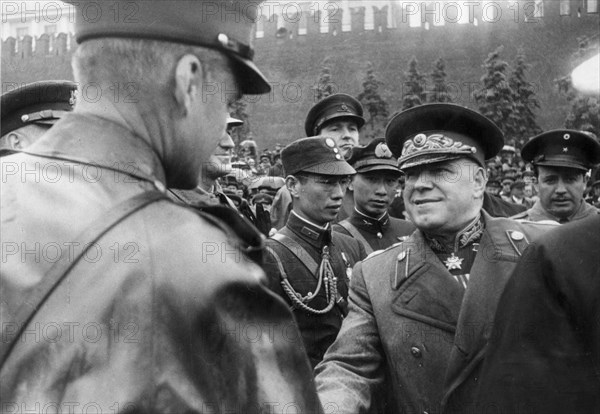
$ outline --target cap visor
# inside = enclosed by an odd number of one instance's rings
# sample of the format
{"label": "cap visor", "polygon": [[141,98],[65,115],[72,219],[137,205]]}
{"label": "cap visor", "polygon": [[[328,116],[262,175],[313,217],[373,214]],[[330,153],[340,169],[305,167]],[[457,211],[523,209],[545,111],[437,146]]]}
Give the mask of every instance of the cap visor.
{"label": "cap visor", "polygon": [[237,81],[243,94],[263,94],[271,92],[271,87],[266,78],[254,63],[250,60],[242,58],[236,55],[230,54],[232,55],[228,55],[233,61],[236,78]]}
{"label": "cap visor", "polygon": [[360,174],[363,173],[378,171],[385,172],[401,174],[401,171],[396,167],[391,166],[387,165],[373,165],[369,166],[365,166],[360,168],[355,171]]}
{"label": "cap visor", "polygon": [[356,173],[356,172],[347,162],[343,161],[336,162],[329,162],[318,164],[317,165],[302,169],[303,172],[308,172],[316,174],[327,175],[337,175],[341,176],[352,175]]}
{"label": "cap visor", "polygon": [[536,166],[543,166],[565,168],[570,168],[579,170],[583,171],[587,171],[592,167],[586,167],[582,165],[577,165],[572,162],[566,161],[559,161],[555,160],[553,161],[544,161],[535,163]]}

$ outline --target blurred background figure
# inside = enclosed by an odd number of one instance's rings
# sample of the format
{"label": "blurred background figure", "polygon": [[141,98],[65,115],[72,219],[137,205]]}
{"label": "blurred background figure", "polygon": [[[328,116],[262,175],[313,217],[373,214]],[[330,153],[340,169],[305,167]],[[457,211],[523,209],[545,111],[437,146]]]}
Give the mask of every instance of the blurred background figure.
{"label": "blurred background figure", "polygon": [[30,145],[43,135],[59,119],[66,113],[72,111],[75,103],[77,86],[74,82],[61,80],[54,80],[50,81],[42,81],[29,84],[2,94],[0,104],[1,117],[0,126],[0,155],[8,153],[12,150],[20,150]]}

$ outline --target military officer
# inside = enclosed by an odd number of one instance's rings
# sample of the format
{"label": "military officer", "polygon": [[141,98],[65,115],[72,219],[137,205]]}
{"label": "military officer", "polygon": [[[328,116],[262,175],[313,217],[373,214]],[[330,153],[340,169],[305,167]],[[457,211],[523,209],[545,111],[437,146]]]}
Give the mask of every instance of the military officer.
{"label": "military officer", "polygon": [[[22,151],[0,158],[3,182],[0,188],[0,241],[4,254],[0,278],[0,378],[1,412],[43,411],[64,412],[234,412],[285,411],[291,403],[301,412],[321,412],[307,358],[289,338],[299,334],[286,304],[264,286],[266,274],[240,250],[236,232],[220,219],[175,204],[166,196],[166,188],[192,189],[226,127],[227,101],[220,93],[207,94],[204,85],[226,85],[230,101],[245,93],[261,94],[271,88],[252,60],[253,23],[258,9],[239,1],[226,2],[227,14],[214,11],[215,1],[120,0],[99,2],[82,0],[74,2],[75,35],[79,45],[72,61],[76,83],[95,86],[97,100],[79,99],[73,112],[63,116],[43,137]],[[117,89],[122,95],[115,97],[115,85],[132,85]]]}
{"label": "military officer", "polygon": [[1,120],[0,125],[0,150],[5,153],[11,150],[20,150],[30,145],[38,139],[59,119],[68,112],[72,111],[75,101],[77,86],[74,82],[59,80],[53,81],[42,81],[29,84],[2,94],[0,101]]}
{"label": "military officer", "polygon": [[372,140],[367,146],[355,147],[348,162],[356,171],[348,190],[353,194],[354,208],[350,217],[333,226],[334,230],[355,238],[363,244],[368,255],[376,250],[384,249],[401,240],[403,236],[410,235],[415,228],[411,222],[391,217],[388,213],[388,209],[395,196],[401,173],[397,166],[397,161],[385,143],[384,138]]}
{"label": "military officer", "polygon": [[243,124],[241,120],[228,116],[226,122],[227,126],[209,160],[202,168],[198,185],[194,190],[183,190],[171,189],[169,192],[173,199],[193,206],[222,205],[236,209],[235,204],[223,193],[218,182],[218,178],[225,176],[230,173],[232,169],[231,162],[232,152],[235,146],[230,134],[232,129]]}
{"label": "military officer", "polygon": [[335,338],[347,311],[348,284],[353,264],[367,256],[363,246],[356,239],[331,231],[331,224],[340,209],[343,196],[355,171],[343,158],[339,149],[332,138],[312,137],[297,140],[283,149],[281,153],[287,186],[294,201],[286,226],[266,241],[265,268],[271,289],[287,301],[294,314],[302,335],[302,341],[312,365],[316,365]]}
{"label": "military officer", "polygon": [[571,130],[552,130],[531,138],[524,146],[521,152],[522,158],[527,161],[533,163],[536,174],[539,200],[527,211],[512,217],[516,219],[535,221],[553,221],[564,223],[573,221],[598,214],[599,210],[584,201],[583,196],[589,178],[587,172],[596,165],[600,163],[600,144],[593,134],[581,131]]}
{"label": "military officer", "polygon": [[488,334],[486,328],[492,321],[499,296],[521,252],[534,237],[548,227],[535,223],[525,224],[503,218],[491,218],[482,208],[486,179],[485,160],[495,156],[503,145],[503,135],[494,123],[472,110],[453,104],[428,104],[409,109],[392,118],[386,129],[386,141],[393,154],[399,157],[399,167],[406,175],[404,195],[407,212],[417,229],[408,239],[382,252],[375,252],[354,268],[350,291],[350,310],[335,341],[315,371],[318,392],[325,409],[336,409],[338,413],[367,412],[374,403],[372,396],[383,387],[389,388],[387,394],[394,400],[389,402],[388,411],[408,413],[438,412],[443,408],[468,407]]}
{"label": "military officer", "polygon": [[[359,133],[365,122],[363,115],[363,108],[359,101],[347,94],[339,93],[327,97],[318,102],[309,110],[305,122],[305,132],[307,136],[314,136],[321,135],[333,138],[341,152],[342,156],[347,159],[351,156],[351,150],[359,144]],[[276,195],[271,213],[271,221],[275,229],[279,229],[285,225],[291,206],[291,198],[286,187],[282,187]],[[350,194],[344,198],[337,220],[341,220],[349,216],[353,209],[354,204]]]}

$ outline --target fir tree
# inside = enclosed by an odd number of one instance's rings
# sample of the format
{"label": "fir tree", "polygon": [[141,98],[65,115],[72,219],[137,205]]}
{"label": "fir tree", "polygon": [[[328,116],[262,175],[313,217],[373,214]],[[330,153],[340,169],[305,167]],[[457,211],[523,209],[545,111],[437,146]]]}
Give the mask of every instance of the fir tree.
{"label": "fir tree", "polygon": [[446,79],[447,75],[445,71],[445,62],[443,58],[438,58],[434,64],[434,68],[430,76],[433,85],[432,90],[428,94],[428,102],[432,103],[437,102],[452,102],[452,98],[449,92],[448,87],[446,83]]}
{"label": "fir tree", "polygon": [[407,80],[403,85],[402,110],[405,110],[422,104],[426,102],[425,83],[425,78],[418,70],[418,62],[415,56],[410,59],[408,71],[405,74]]}
{"label": "fir tree", "polygon": [[530,67],[525,61],[525,56],[523,51],[519,50],[516,60],[514,69],[509,80],[509,85],[512,89],[514,102],[516,134],[515,137],[517,145],[521,148],[528,139],[542,132],[541,127],[537,124],[535,110],[540,108],[539,102],[536,96],[534,85],[527,80],[526,74]]}
{"label": "fir tree", "polygon": [[332,76],[331,75],[333,63],[331,57],[326,57],[323,61],[321,67],[321,71],[317,83],[315,87],[315,101],[319,101],[331,95],[336,93],[336,86],[332,80]]}
{"label": "fir tree", "polygon": [[[571,76],[567,75],[555,81],[559,90],[571,105],[569,112],[565,120],[564,124],[566,128],[588,131],[593,133],[598,136],[600,132],[600,124],[598,95],[592,96],[587,96],[578,92],[573,87]],[[579,44],[578,50],[574,54],[574,68],[586,60],[585,59],[590,57],[591,52],[597,53],[597,49],[591,47],[589,38],[583,37],[577,39]]]}
{"label": "fir tree", "polygon": [[500,55],[504,47],[501,46],[489,54],[482,67],[487,71],[481,78],[482,87],[474,92],[473,96],[481,113],[493,121],[503,132],[505,136],[505,140],[507,144],[515,145],[515,139],[517,132],[515,113],[514,95],[509,83],[507,75],[509,67],[508,63],[500,59]]}
{"label": "fir tree", "polygon": [[363,81],[363,91],[358,95],[358,99],[361,103],[366,111],[369,115],[362,135],[370,140],[377,137],[383,136],[386,121],[389,114],[388,109],[388,105],[384,100],[379,93],[379,88],[383,83],[377,79],[373,66],[370,62],[367,62],[366,76]]}

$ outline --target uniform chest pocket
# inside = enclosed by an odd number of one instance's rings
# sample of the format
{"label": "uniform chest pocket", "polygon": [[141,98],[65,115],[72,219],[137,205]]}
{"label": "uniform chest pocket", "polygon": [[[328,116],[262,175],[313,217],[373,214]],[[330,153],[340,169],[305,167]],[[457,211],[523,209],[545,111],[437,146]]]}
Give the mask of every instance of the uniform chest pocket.
{"label": "uniform chest pocket", "polygon": [[392,300],[391,309],[397,314],[429,324],[454,333],[463,297],[463,290],[455,281],[438,272],[427,263],[422,263],[415,269],[411,269],[410,276],[399,288],[396,295]]}

